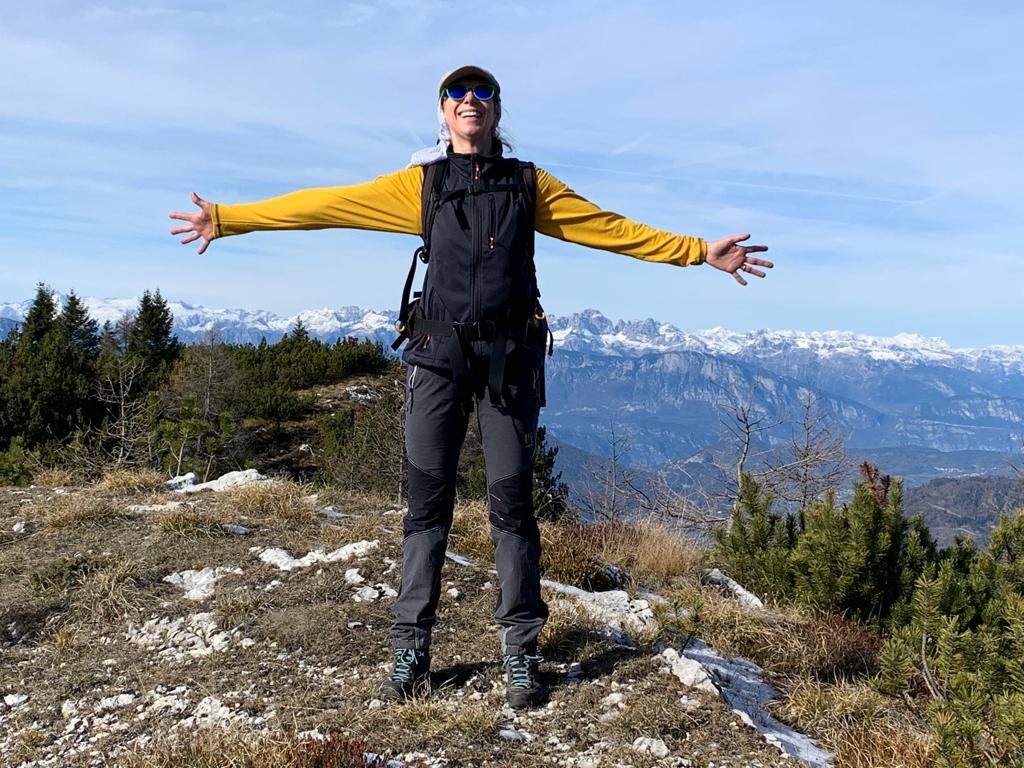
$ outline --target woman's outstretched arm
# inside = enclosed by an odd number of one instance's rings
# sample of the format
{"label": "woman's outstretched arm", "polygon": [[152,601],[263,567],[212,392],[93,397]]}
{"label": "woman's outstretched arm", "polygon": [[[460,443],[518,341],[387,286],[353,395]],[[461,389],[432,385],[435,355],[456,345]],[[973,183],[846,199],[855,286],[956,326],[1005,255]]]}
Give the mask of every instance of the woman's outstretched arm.
{"label": "woman's outstretched arm", "polygon": [[541,233],[567,241],[628,255],[642,260],[684,266],[706,263],[731,274],[742,286],[747,284],[740,272],[764,278],[765,273],[755,267],[772,268],[772,262],[750,257],[748,253],[766,251],[766,246],[744,246],[739,244],[750,235],[740,234],[709,242],[701,238],[679,235],[638,223],[619,214],[605,210],[579,195],[562,182],[542,169],[537,168],[536,230]]}
{"label": "woman's outstretched arm", "polygon": [[192,192],[192,201],[201,209],[196,213],[170,212],[170,218],[188,222],[170,230],[173,235],[187,235],[180,241],[186,245],[202,237],[203,242],[198,251],[201,255],[213,239],[260,230],[297,229],[318,229],[336,227],[419,234],[421,229],[422,167],[413,167],[379,177],[369,182],[347,186],[305,189],[257,202],[232,205],[210,203]]}

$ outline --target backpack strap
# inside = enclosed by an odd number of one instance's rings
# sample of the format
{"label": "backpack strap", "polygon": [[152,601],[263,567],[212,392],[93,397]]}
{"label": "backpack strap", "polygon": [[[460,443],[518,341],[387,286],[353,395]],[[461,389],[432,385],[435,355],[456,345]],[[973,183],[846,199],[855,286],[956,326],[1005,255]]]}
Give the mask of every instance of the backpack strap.
{"label": "backpack strap", "polygon": [[[513,189],[524,194],[528,215],[528,255],[531,273],[531,281],[534,294],[533,303],[539,295],[537,289],[534,259],[536,185],[534,167],[532,163],[519,161],[514,176]],[[503,406],[503,392],[507,343],[509,336],[510,302],[503,322],[498,324],[491,348],[488,376],[488,392],[491,403],[496,406]],[[534,306],[528,306],[528,311],[531,315],[536,311]]]}
{"label": "backpack strap", "polygon": [[395,328],[399,335],[391,344],[391,348],[396,351],[409,334],[410,294],[414,282],[418,259],[425,263],[429,261],[431,231],[437,211],[443,201],[442,192],[445,175],[441,166],[447,171],[447,160],[423,166],[423,182],[421,190],[421,220],[423,244],[415,250],[404,286],[398,319]]}

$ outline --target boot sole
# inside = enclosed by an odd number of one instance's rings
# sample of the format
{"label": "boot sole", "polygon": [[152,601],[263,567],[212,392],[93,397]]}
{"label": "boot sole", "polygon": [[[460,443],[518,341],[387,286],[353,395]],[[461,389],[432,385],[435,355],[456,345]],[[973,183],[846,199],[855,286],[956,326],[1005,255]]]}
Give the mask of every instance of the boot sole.
{"label": "boot sole", "polygon": [[506,697],[508,705],[514,709],[528,708],[538,706],[544,703],[547,699],[547,692],[543,690],[527,690],[525,691],[510,691]]}

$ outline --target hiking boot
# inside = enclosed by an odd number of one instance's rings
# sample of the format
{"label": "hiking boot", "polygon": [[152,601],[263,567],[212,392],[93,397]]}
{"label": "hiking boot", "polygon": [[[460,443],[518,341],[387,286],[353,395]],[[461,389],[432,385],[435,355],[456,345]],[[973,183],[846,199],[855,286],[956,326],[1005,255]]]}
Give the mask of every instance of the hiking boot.
{"label": "hiking boot", "polygon": [[547,699],[547,689],[539,677],[538,664],[544,659],[539,655],[532,655],[524,653],[518,654],[508,654],[503,657],[502,666],[506,668],[507,690],[506,696],[508,704],[514,708],[521,708],[539,705]]}
{"label": "hiking boot", "polygon": [[398,700],[410,698],[424,684],[429,682],[430,655],[429,651],[403,648],[395,648],[394,653],[394,669],[390,677],[380,685],[380,694],[383,699]]}

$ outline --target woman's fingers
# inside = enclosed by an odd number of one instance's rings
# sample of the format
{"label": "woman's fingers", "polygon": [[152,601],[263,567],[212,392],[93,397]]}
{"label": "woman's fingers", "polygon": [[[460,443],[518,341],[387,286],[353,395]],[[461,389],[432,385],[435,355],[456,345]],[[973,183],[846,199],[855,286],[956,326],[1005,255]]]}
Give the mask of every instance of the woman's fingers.
{"label": "woman's fingers", "polygon": [[747,258],[746,262],[749,264],[752,264],[769,268],[773,268],[773,262],[761,259],[753,258]]}
{"label": "woman's fingers", "polygon": [[733,273],[733,275],[737,282],[744,286],[747,286],[747,281],[743,279],[743,278],[738,271]]}
{"label": "woman's fingers", "polygon": [[169,231],[173,235],[177,235],[186,232],[190,231],[194,231],[194,227],[190,225],[191,226],[182,226],[173,228]]}
{"label": "woman's fingers", "polygon": [[197,252],[200,256],[204,253],[208,246],[211,241],[204,239],[202,246],[198,250]]}
{"label": "woman's fingers", "polygon": [[200,235],[198,232],[194,232],[191,236],[181,239],[181,244],[188,244],[194,241],[200,237]]}

